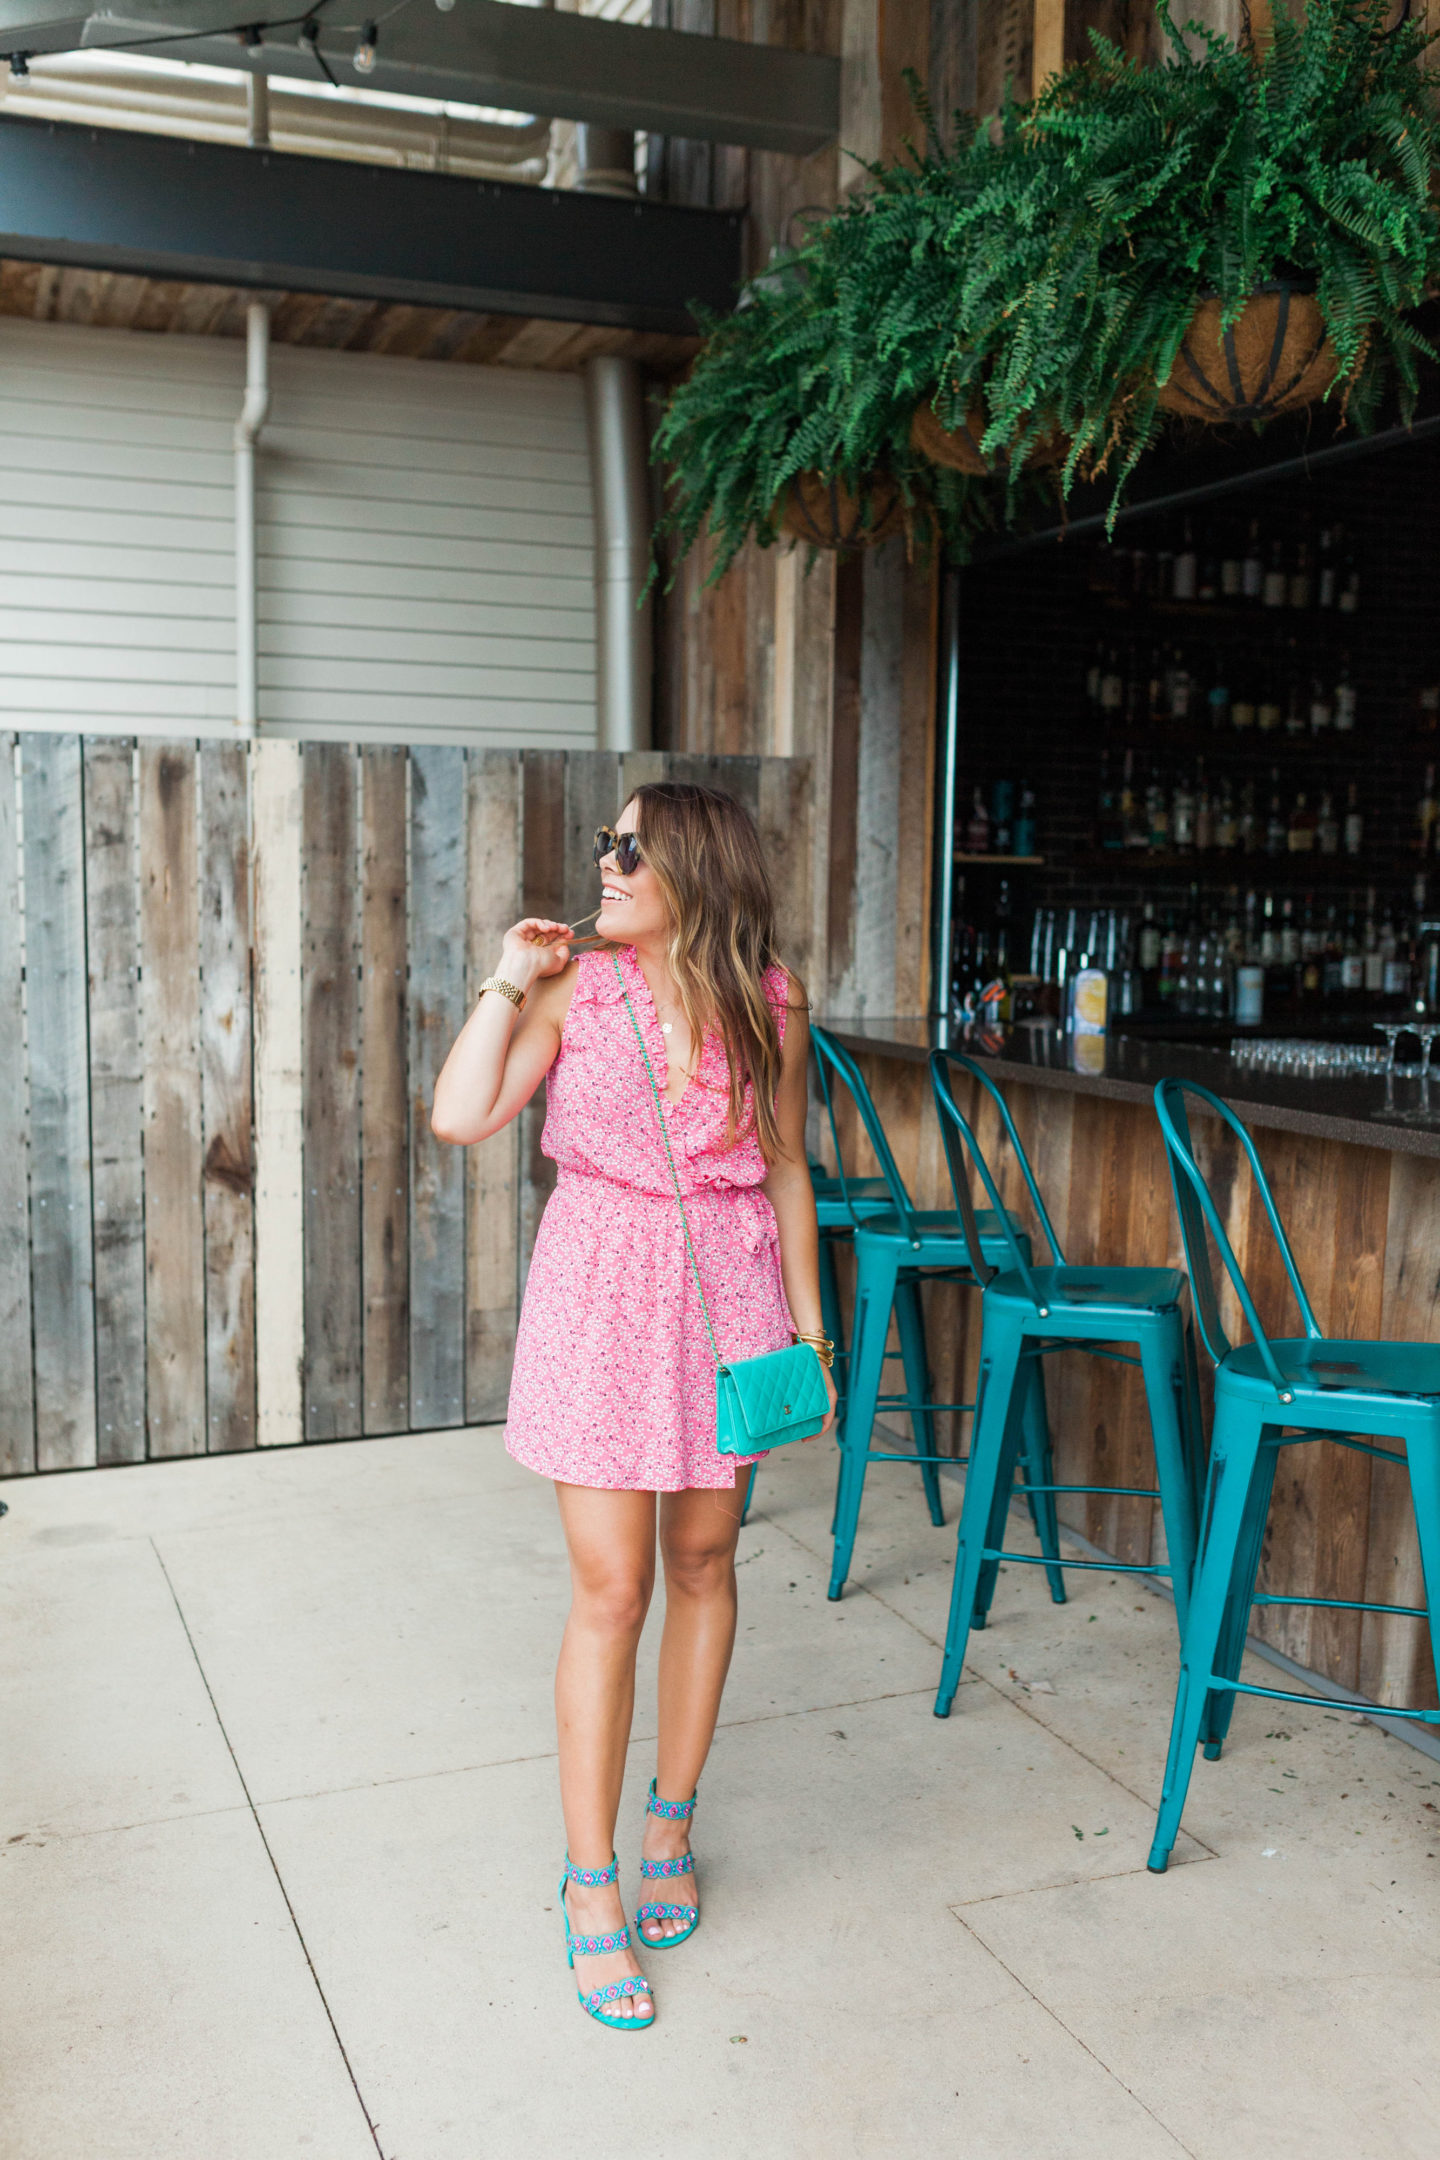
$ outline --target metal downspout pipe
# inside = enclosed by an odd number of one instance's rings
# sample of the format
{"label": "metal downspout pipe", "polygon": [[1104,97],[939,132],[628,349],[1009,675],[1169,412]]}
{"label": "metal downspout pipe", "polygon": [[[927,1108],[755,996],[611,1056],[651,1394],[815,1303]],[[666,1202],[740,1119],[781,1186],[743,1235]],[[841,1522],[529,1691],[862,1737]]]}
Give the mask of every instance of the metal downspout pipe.
{"label": "metal downspout pipe", "polygon": [[258,627],[256,553],[255,445],[269,412],[269,309],[264,303],[252,302],[246,312],[246,383],[244,401],[234,429],[235,475],[235,594],[237,694],[235,719],[240,736],[253,739],[258,731]]}
{"label": "metal downspout pipe", "polygon": [[616,752],[650,747],[653,661],[651,603],[642,599],[650,563],[650,511],[647,451],[640,370],[634,360],[606,354],[592,359],[585,368],[588,427],[595,526],[596,669],[597,748]]}
{"label": "metal downspout pipe", "polygon": [[939,669],[939,723],[937,734],[936,811],[932,900],[931,1014],[937,1023],[937,1046],[949,1048],[952,961],[955,918],[955,875],[954,858],[960,722],[959,703],[960,671],[960,580],[957,571],[946,570],[942,591]]}

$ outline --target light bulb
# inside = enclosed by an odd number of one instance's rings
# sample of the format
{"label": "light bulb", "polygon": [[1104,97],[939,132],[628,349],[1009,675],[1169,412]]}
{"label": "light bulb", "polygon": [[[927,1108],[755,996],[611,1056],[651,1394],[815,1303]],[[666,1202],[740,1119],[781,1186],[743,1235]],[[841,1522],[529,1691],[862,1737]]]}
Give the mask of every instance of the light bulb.
{"label": "light bulb", "polygon": [[435,0],[435,4],[438,10],[443,13],[447,13],[452,11],[455,5],[455,0]]}
{"label": "light bulb", "polygon": [[355,71],[365,74],[373,73],[376,63],[376,50],[378,43],[378,29],[374,20],[364,23],[361,39],[352,58]]}

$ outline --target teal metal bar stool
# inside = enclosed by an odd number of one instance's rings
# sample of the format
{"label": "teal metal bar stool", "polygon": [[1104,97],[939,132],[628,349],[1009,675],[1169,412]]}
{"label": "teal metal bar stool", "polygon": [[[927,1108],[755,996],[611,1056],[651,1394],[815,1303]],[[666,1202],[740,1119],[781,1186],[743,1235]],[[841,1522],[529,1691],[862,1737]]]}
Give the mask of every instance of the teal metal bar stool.
{"label": "teal metal bar stool", "polygon": [[[971,1264],[985,1275],[979,1399],[964,1493],[936,1716],[950,1714],[971,1630],[985,1625],[1001,1563],[1046,1564],[1041,1557],[1005,1548],[1005,1531],[1016,1457],[1023,1448],[1036,1461],[1050,1454],[1041,1361],[1048,1352],[1073,1346],[1141,1368],[1158,1470],[1156,1488],[1130,1488],[1046,1481],[1031,1488],[1053,1539],[1055,1495],[1096,1493],[1157,1500],[1162,1510],[1169,1563],[1066,1562],[1091,1572],[1169,1575],[1183,1623],[1194,1557],[1200,1425],[1193,1332],[1184,1314],[1185,1276],[1174,1268],[1129,1266],[1068,1267],[1004,1096],[981,1066],[964,1055],[948,1058],[979,1081],[997,1106],[1005,1135],[1013,1149],[1054,1264],[1034,1266],[1028,1247],[1015,1235],[981,1148],[951,1091],[946,1052],[930,1058],[932,1085],[950,1172],[962,1218],[969,1189],[966,1152],[1003,1227],[1007,1261],[998,1273],[981,1250]],[[1134,1341],[1138,1357],[1105,1346]]]}
{"label": "teal metal bar stool", "polygon": [[[1210,1760],[1219,1757],[1238,1693],[1321,1707],[1328,1712],[1372,1710],[1440,1727],[1440,1711],[1345,1701],[1245,1683],[1238,1677],[1253,1605],[1296,1605],[1427,1618],[1436,1659],[1440,1663],[1436,1602],[1440,1587],[1440,1346],[1325,1338],[1316,1320],[1249,1132],[1224,1102],[1203,1086],[1166,1078],[1154,1090],[1201,1329],[1215,1366],[1215,1413],[1193,1590],[1182,1632],[1180,1670],[1162,1797],[1149,1867],[1164,1872],[1177,1835],[1198,1744]],[[1320,1597],[1256,1595],[1255,1587],[1279,1449],[1324,1439],[1397,1464],[1409,1472],[1427,1600],[1422,1608]],[[1266,1335],[1213,1198],[1194,1157],[1185,1097],[1193,1097],[1231,1128],[1244,1151],[1300,1312],[1304,1336],[1271,1340]],[[1221,1256],[1252,1340],[1232,1346],[1222,1326],[1206,1231]],[[1403,1442],[1406,1453],[1374,1445],[1360,1433]]]}
{"label": "teal metal bar stool", "polygon": [[[933,1524],[943,1525],[938,1468],[957,1459],[937,1452],[934,1417],[938,1411],[970,1411],[972,1403],[934,1403],[920,1297],[922,1280],[947,1280],[976,1287],[985,1279],[974,1271],[977,1255],[990,1271],[1011,1252],[1013,1240],[1028,1250],[1025,1233],[1009,1218],[973,1209],[968,1192],[957,1196],[957,1209],[917,1210],[899,1172],[868,1088],[852,1056],[826,1029],[811,1028],[820,1067],[848,1090],[880,1167],[889,1198],[885,1212],[855,1214],[853,1229],[856,1270],[854,1325],[843,1416],[829,1598],[841,1597],[851,1561],[867,1470],[872,1462],[918,1462]],[[870,1446],[877,1411],[906,1410],[916,1436],[913,1454]],[[892,1316],[897,1328],[906,1383],[903,1396],[880,1392]],[[1052,1518],[1032,1500],[1037,1529],[1052,1566],[1052,1591],[1059,1602],[1065,1597]],[[1028,1481],[1039,1488],[1049,1479],[1048,1457],[1041,1454],[1042,1435],[1035,1428],[1025,1454]]]}

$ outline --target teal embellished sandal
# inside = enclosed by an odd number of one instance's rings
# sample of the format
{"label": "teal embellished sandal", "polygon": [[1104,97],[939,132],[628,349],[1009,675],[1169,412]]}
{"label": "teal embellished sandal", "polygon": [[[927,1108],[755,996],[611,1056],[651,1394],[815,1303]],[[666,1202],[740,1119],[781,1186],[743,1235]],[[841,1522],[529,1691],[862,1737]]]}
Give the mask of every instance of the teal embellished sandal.
{"label": "teal embellished sandal", "polygon": [[[651,1949],[677,1946],[695,1932],[699,1919],[698,1903],[680,1905],[646,1901],[636,1909],[635,1920],[645,1947]],[[691,1851],[681,1856],[660,1861],[640,1860],[642,1878],[649,1882],[693,1875],[696,1861]],[[695,1809],[698,1791],[686,1802],[671,1802],[660,1799],[657,1794],[657,1780],[651,1780],[645,1813],[676,1821],[689,1821]],[[642,1923],[647,1920],[681,1920],[688,1923],[680,1933],[652,1938],[644,1935]]]}
{"label": "teal embellished sandal", "polygon": [[[586,1993],[577,1991],[577,1998],[584,2011],[609,2029],[622,2030],[647,2030],[654,2022],[653,1997],[648,1980],[642,1975],[633,1975]],[[624,1926],[612,1933],[598,1936],[582,1936],[571,1933],[565,1899],[567,1886],[572,1881],[588,1888],[616,1884],[619,1870],[615,1855],[607,1868],[598,1871],[573,1867],[567,1855],[558,1893],[565,1933],[568,1966],[574,1971],[575,1955],[603,1955],[632,1948],[629,1927]],[[619,2016],[607,2014],[604,2006],[626,1997],[643,1995],[653,1998],[650,2016]]]}

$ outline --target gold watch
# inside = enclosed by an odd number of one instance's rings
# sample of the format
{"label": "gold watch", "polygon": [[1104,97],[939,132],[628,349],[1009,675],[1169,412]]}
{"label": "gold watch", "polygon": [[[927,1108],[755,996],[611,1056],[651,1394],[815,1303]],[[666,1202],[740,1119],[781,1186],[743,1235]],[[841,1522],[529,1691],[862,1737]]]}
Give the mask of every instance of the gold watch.
{"label": "gold watch", "polygon": [[515,985],[497,976],[489,976],[479,986],[478,997],[482,998],[487,991],[495,991],[511,1002],[518,1013],[524,1010],[527,994]]}

